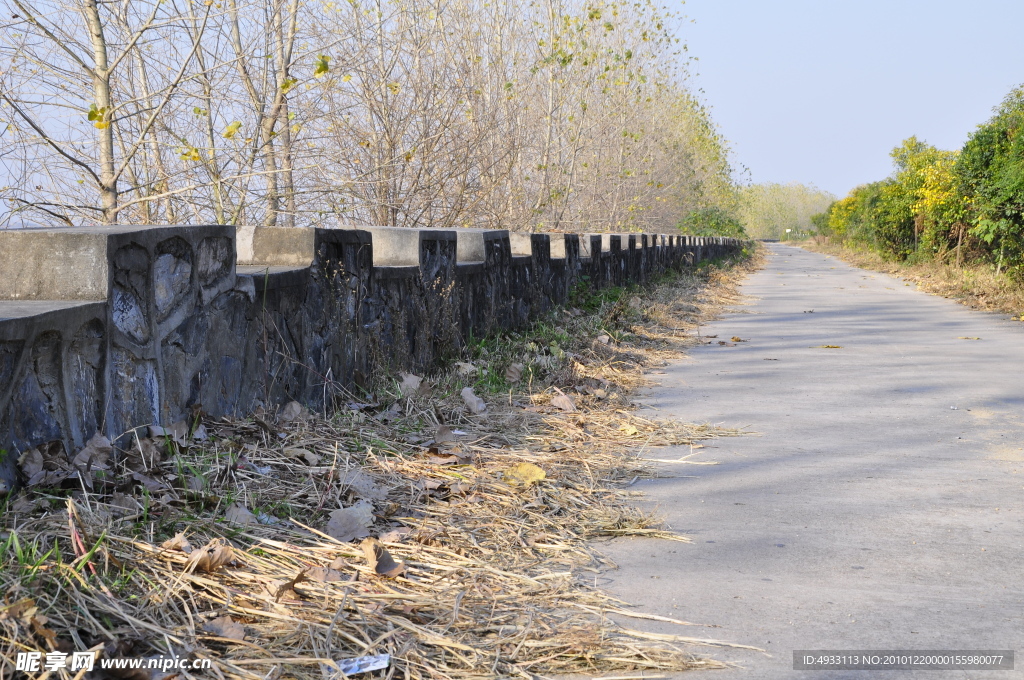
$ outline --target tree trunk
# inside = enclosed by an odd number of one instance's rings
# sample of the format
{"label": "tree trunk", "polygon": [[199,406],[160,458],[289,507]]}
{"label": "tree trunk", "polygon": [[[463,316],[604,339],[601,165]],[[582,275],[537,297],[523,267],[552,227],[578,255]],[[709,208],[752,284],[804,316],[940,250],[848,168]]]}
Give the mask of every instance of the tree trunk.
{"label": "tree trunk", "polygon": [[113,107],[110,92],[110,76],[108,64],[107,45],[96,0],[86,0],[84,11],[94,55],[94,65],[92,72],[94,103],[98,111],[103,112],[96,122],[99,145],[99,188],[104,224],[112,224],[117,221],[118,201],[118,194],[114,154],[114,139],[111,119]]}

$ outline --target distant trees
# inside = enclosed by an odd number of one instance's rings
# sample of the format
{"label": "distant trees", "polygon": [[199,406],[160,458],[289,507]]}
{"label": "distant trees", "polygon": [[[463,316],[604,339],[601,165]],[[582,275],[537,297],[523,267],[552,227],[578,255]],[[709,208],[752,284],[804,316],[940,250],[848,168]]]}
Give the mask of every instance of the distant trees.
{"label": "distant trees", "polygon": [[688,235],[701,236],[720,236],[747,239],[749,235],[743,225],[735,215],[725,209],[717,207],[712,207],[691,211],[678,226],[681,232]]}
{"label": "distant trees", "polygon": [[795,232],[805,232],[813,229],[812,216],[825,210],[836,199],[833,195],[818,188],[797,183],[781,184],[772,183],[750,185],[740,188],[738,194],[738,219],[752,238],[778,239],[784,237],[788,228]]}
{"label": "distant trees", "polygon": [[0,29],[0,219],[8,224],[216,223],[282,225],[486,226],[519,229],[650,230],[674,227],[691,211],[721,207],[732,198],[733,186],[724,143],[701,103],[685,88],[686,62],[670,27],[673,19],[648,1],[568,0],[355,0],[311,2],[304,0],[130,0],[0,0],[10,19]]}
{"label": "distant trees", "polygon": [[848,196],[831,204],[822,215],[814,218],[819,232],[843,240],[867,245],[895,259],[931,258],[963,264],[966,257],[991,262],[998,272],[1009,271],[1016,279],[1024,276],[1024,88],[1018,87],[1009,93],[990,120],[978,127],[960,151],[942,151],[912,136],[892,151],[895,172],[889,178],[853,189]]}

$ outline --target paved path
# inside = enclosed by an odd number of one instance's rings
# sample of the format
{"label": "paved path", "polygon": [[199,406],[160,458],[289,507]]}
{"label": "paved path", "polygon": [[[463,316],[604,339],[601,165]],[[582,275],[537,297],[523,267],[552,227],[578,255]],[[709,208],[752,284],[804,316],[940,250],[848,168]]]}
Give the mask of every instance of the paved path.
{"label": "paved path", "polygon": [[[654,631],[713,637],[764,647],[771,656],[740,650],[708,650],[713,657],[738,663],[743,669],[713,672],[712,678],[1021,678],[1024,670],[1024,324],[922,293],[889,276],[853,268],[832,258],[772,243],[768,266],[748,279],[741,291],[751,299],[702,331],[725,340],[735,335],[749,341],[734,346],[702,345],[686,361],[667,368],[645,400],[663,416],[751,429],[761,436],[715,440],[694,459],[718,465],[667,465],[677,477],[638,484],[677,530],[692,536],[694,544],[621,539],[604,546],[620,566],[608,583],[611,591],[653,613],[722,626],[704,629],[629,620],[629,625]],[[1016,649],[1018,671],[812,672],[791,669],[794,649],[900,649]],[[690,450],[661,449],[651,457],[674,458]]]}

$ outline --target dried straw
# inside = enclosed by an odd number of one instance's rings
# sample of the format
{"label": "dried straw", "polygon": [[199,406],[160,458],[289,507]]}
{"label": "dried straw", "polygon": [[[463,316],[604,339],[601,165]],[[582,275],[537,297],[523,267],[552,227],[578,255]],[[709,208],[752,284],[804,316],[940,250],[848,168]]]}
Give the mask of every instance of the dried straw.
{"label": "dried straw", "polygon": [[[190,431],[202,421],[206,439],[138,440],[150,458],[125,452],[109,480],[96,479],[95,492],[32,489],[8,503],[0,576],[8,594],[0,611],[0,649],[10,676],[16,651],[102,649],[112,656],[169,654],[213,659],[217,678],[338,678],[337,659],[389,653],[394,662],[375,677],[408,679],[624,673],[722,667],[722,663],[693,655],[689,646],[730,644],[699,636],[655,635],[622,627],[610,615],[692,624],[635,612],[596,587],[596,576],[611,566],[590,541],[597,537],[638,535],[687,540],[663,527],[658,518],[631,505],[630,483],[655,473],[639,453],[652,446],[694,443],[739,432],[639,417],[628,403],[628,394],[644,383],[644,370],[679,356],[684,347],[697,341],[690,329],[725,304],[737,302],[730,270],[713,269],[648,290],[643,301],[615,299],[591,314],[566,314],[555,323],[574,341],[553,349],[520,335],[476,353],[471,377],[456,369],[433,377],[433,389],[402,397],[396,382],[380,386],[370,404],[348,403],[329,419],[303,414],[284,422],[269,412],[244,420],[194,419]],[[374,544],[331,537],[330,512],[370,502]],[[488,377],[520,362],[526,374],[508,393],[487,390]],[[472,381],[489,406],[480,416],[468,413],[459,394]],[[380,575],[383,563],[381,547],[399,564],[394,577]],[[129,492],[142,459],[145,470],[142,491]],[[541,469],[543,480],[523,476],[524,463]],[[595,340],[603,330],[619,335],[620,342]],[[551,404],[561,394],[576,410]]]}

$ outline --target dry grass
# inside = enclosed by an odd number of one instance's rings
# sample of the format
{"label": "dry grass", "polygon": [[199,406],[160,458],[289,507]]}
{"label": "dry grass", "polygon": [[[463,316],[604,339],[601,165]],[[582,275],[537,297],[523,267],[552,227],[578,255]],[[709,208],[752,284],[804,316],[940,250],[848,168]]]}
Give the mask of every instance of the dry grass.
{"label": "dry grass", "polygon": [[1018,318],[1024,315],[1024,287],[1013,282],[1004,275],[996,275],[993,265],[974,263],[960,267],[940,261],[930,261],[919,263],[903,263],[886,260],[875,252],[863,249],[811,240],[797,244],[805,249],[833,256],[858,267],[886,273],[914,283],[926,292],[955,300],[973,309],[1008,313]]}
{"label": "dry grass", "polygon": [[[596,588],[596,575],[611,566],[593,547],[593,537],[639,535],[685,540],[630,503],[629,484],[653,473],[637,452],[652,446],[690,443],[740,432],[677,422],[655,422],[635,415],[627,396],[644,382],[643,370],[675,358],[693,340],[687,330],[735,298],[739,268],[707,268],[650,289],[589,297],[548,323],[473,346],[461,366],[429,379],[415,392],[392,379],[327,419],[306,413],[258,414],[246,420],[212,419],[200,414],[174,437],[136,440],[135,449],[119,453],[108,474],[72,489],[34,488],[7,502],[0,568],[6,603],[0,607],[2,675],[11,676],[16,651],[102,649],[107,656],[171,656],[214,659],[212,675],[221,678],[339,678],[335,659],[390,653],[393,663],[375,678],[525,677],[561,673],[599,673],[722,667],[717,661],[693,655],[690,644],[726,645],[698,634],[654,636],[619,626],[608,615],[648,618]],[[330,513],[359,506],[372,508],[367,540],[339,540]],[[487,400],[487,412],[473,416],[459,394],[468,385]]]}

